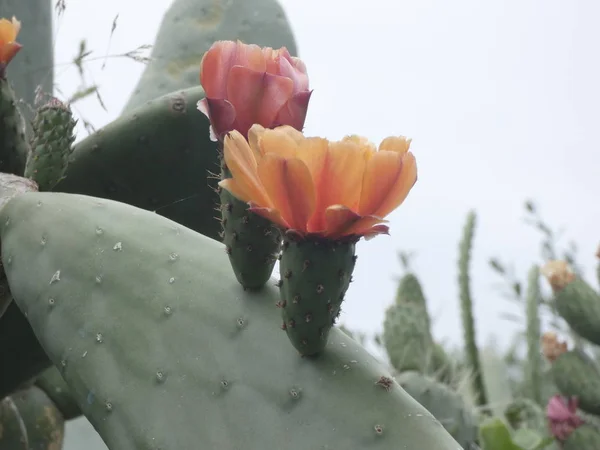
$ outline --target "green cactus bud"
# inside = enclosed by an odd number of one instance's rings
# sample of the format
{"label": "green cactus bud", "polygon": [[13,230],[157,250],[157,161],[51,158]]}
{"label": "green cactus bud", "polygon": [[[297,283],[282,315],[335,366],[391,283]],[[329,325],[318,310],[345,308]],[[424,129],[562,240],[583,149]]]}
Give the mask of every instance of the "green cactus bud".
{"label": "green cactus bud", "polygon": [[11,396],[15,406],[18,411],[26,430],[30,450],[42,449],[46,450],[61,449],[63,443],[65,432],[65,419],[50,398],[39,387],[33,386],[25,390],[18,391]]}
{"label": "green cactus bud", "polygon": [[594,427],[589,425],[582,425],[574,430],[562,445],[562,450],[596,450],[600,449],[600,431]]}
{"label": "green cactus bud", "polygon": [[578,277],[568,284],[563,289],[556,293],[554,300],[558,313],[570,326],[578,335],[597,345],[600,345],[600,296],[586,281]]}
{"label": "green cactus bud", "polygon": [[33,122],[33,137],[31,145],[31,151],[28,156],[24,176],[33,180],[39,185],[40,191],[48,191],[53,189],[64,176],[72,150],[72,145],[75,139],[74,130],[76,124],[70,107],[56,98],[51,98],[48,102],[37,109]]}
{"label": "green cactus bud", "polygon": [[291,342],[301,355],[309,356],[321,352],[326,346],[329,333],[340,314],[342,301],[350,283],[356,260],[355,249],[356,238],[349,241],[332,241],[317,238],[297,236],[288,231],[284,237],[280,262],[280,272],[281,278],[278,284],[280,291],[280,300],[277,305],[281,310],[283,321],[282,326]]}
{"label": "green cactus bud", "polygon": [[590,358],[581,350],[575,349],[561,354],[552,362],[551,372],[557,387],[564,396],[574,396],[578,398],[580,409],[591,414],[600,415],[600,372],[595,362]]}
{"label": "green cactus bud", "polygon": [[427,326],[427,313],[422,304],[416,303],[401,303],[391,305],[385,312],[383,339],[392,366],[399,372],[413,370],[424,373],[428,367],[430,358],[433,352],[433,342]]}
{"label": "green cactus bud", "polygon": [[[248,211],[248,205],[234,197],[227,189],[220,189],[221,212],[222,216],[222,236],[231,265],[238,281],[244,288],[254,290],[262,288],[271,277],[281,246],[281,233],[270,221],[254,213]],[[221,180],[232,176],[222,161]]]}
{"label": "green cactus bud", "polygon": [[477,423],[477,418],[474,412],[461,396],[447,386],[415,371],[408,371],[400,374],[397,379],[402,388],[417,401],[433,414],[436,418],[463,448],[470,449],[477,441],[478,428]]}
{"label": "green cactus bud", "polygon": [[29,148],[25,134],[25,125],[24,120],[18,107],[14,92],[6,78],[0,77],[0,172],[18,175],[22,175],[24,170]]}
{"label": "green cactus bud", "polygon": [[547,278],[554,292],[554,304],[558,313],[569,325],[575,333],[595,344],[600,346],[600,295],[581,277],[574,274],[568,264],[564,261],[549,261],[540,271]]}

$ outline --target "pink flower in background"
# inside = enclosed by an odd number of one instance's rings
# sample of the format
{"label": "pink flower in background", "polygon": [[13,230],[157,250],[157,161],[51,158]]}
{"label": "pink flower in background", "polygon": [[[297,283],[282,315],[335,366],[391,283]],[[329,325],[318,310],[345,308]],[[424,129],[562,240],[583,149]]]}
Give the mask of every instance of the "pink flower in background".
{"label": "pink flower in background", "polygon": [[198,109],[208,116],[211,124],[211,138],[221,140],[228,131],[237,130],[247,139],[248,131],[253,124],[259,124],[266,128],[274,128],[281,125],[289,125],[302,132],[311,93],[305,64],[299,59],[291,56],[285,47],[275,50],[269,47],[261,48],[256,45],[248,45],[238,41],[218,41],[207,51],[202,60],[200,74],[200,81],[207,97],[198,103]]}
{"label": "pink flower in background", "polygon": [[552,435],[560,441],[565,441],[573,431],[585,422],[576,414],[578,405],[577,397],[566,397],[559,395],[554,395],[547,404],[546,413]]}

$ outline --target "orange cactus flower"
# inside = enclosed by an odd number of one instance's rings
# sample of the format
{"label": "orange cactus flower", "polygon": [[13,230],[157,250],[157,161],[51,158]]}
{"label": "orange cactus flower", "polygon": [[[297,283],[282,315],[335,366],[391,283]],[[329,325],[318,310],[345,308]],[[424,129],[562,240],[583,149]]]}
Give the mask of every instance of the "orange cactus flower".
{"label": "orange cactus flower", "polygon": [[15,41],[21,27],[21,24],[14,16],[11,21],[4,18],[0,19],[0,74],[23,46]]}
{"label": "orange cactus flower", "polygon": [[255,124],[249,131],[248,141],[239,132],[233,131],[226,136],[224,142],[224,160],[233,177],[222,181],[218,184],[240,200],[250,204],[249,210],[266,218],[281,227],[305,235],[318,235],[334,240],[349,236],[364,236],[368,238],[388,231],[384,218],[404,201],[417,179],[416,157],[409,151],[410,140],[403,137],[388,137],[381,142],[378,149],[366,139],[358,136],[349,136],[338,142],[316,137],[306,137],[290,125],[270,129]]}
{"label": "orange cactus flower", "polygon": [[198,103],[198,109],[207,115],[211,123],[211,136],[213,140],[221,139],[229,131],[236,130],[246,137],[250,127],[256,123],[268,128],[283,125],[289,125],[299,130],[303,128],[311,92],[305,65],[300,59],[291,56],[285,47],[275,50],[268,47],[262,48],[256,45],[248,45],[238,41],[218,41],[203,55],[199,79],[207,97]]}

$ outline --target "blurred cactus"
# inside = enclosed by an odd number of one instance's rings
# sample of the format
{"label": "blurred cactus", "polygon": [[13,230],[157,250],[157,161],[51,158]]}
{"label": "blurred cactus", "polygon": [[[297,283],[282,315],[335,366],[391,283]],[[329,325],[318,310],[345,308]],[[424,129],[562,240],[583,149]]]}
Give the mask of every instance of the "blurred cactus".
{"label": "blurred cactus", "polygon": [[461,314],[465,347],[465,354],[468,366],[472,373],[473,387],[473,391],[478,405],[484,406],[488,403],[487,398],[483,372],[481,366],[479,351],[478,351],[475,327],[475,320],[473,314],[473,304],[471,294],[469,268],[473,243],[476,219],[476,215],[473,211],[468,214],[466,223],[463,232],[463,236],[459,246],[459,278],[458,282],[459,288]]}
{"label": "blurred cactus", "polygon": [[541,334],[541,330],[539,308],[540,297],[539,278],[539,270],[538,266],[532,266],[529,272],[528,279],[526,305],[527,337],[527,358],[525,379],[526,378],[527,395],[538,404],[542,404],[542,394],[541,390],[542,382],[542,378],[541,355],[539,350]]}

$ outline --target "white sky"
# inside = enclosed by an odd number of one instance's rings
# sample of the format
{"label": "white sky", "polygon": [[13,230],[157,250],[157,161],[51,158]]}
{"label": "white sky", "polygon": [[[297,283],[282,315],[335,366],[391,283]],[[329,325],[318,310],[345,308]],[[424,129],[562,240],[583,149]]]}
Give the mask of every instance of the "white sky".
{"label": "white sky", "polygon": [[[568,226],[568,238],[576,238],[588,279],[594,281],[595,262],[593,254],[599,241],[597,224],[600,214],[598,169],[600,84],[598,55],[600,4],[591,0],[509,0],[482,2],[475,0],[359,1],[349,0],[282,0],[294,31],[300,55],[307,64],[314,92],[305,129],[306,134],[337,138],[350,133],[362,134],[377,142],[387,135],[402,134],[412,137],[419,168],[419,181],[405,204],[390,216],[392,236],[360,244],[358,265],[341,321],[351,328],[374,332],[380,329],[385,307],[392,301],[400,268],[396,254],[401,248],[418,251],[414,266],[423,283],[436,321],[434,335],[459,344],[461,337],[456,281],[457,246],[467,211],[474,207],[479,214],[472,275],[480,342],[493,332],[506,341],[512,328],[497,315],[511,306],[491,287],[498,279],[487,266],[488,257],[498,255],[513,261],[522,277],[538,254],[538,235],[522,223],[524,199],[531,197],[538,201],[544,215],[552,225]],[[114,54],[152,43],[162,16],[171,0],[106,0],[98,2],[67,0],[67,12],[56,26],[56,63],[67,63],[76,54],[80,38],[85,38],[98,57],[106,54],[111,25],[116,14],[120,15],[109,53]],[[99,85],[108,113],[92,99],[76,104],[78,111],[99,128],[118,116],[144,67],[128,60],[115,58],[86,65]],[[76,71],[67,65],[58,69],[55,79],[63,92],[72,93],[79,83]]]}

